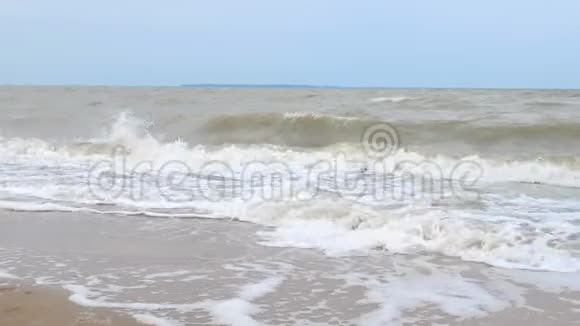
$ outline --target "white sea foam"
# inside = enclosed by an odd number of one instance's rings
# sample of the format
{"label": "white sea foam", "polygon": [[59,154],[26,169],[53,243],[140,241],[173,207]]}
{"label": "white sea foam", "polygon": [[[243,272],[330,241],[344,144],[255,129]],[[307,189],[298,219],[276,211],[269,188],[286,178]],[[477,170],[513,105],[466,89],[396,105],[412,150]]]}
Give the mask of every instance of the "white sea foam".
{"label": "white sea foam", "polygon": [[248,219],[274,224],[277,228],[260,232],[266,245],[308,248],[318,248],[332,254],[354,251],[383,250],[394,253],[407,254],[428,253],[445,255],[507,268],[534,269],[567,272],[580,271],[580,260],[565,250],[552,247],[550,243],[563,235],[570,234],[580,231],[579,227],[564,223],[553,233],[530,233],[528,228],[519,226],[519,223],[525,225],[526,221],[521,220],[518,224],[510,220],[491,222],[485,222],[486,215],[479,216],[460,211],[449,211],[426,207],[423,209],[407,207],[382,211],[367,207],[333,203],[318,202],[305,204],[263,204],[248,212]]}
{"label": "white sea foam", "polygon": [[316,119],[334,119],[338,121],[355,121],[359,119],[355,117],[350,117],[334,116],[327,114],[308,112],[285,112],[283,115],[284,118],[289,119],[309,118]]}
{"label": "white sea foam", "polygon": [[182,323],[172,320],[164,318],[160,318],[149,314],[133,314],[132,316],[140,323],[147,325],[162,326],[178,326],[182,325]]}
{"label": "white sea foam", "polygon": [[173,277],[186,275],[191,273],[190,271],[184,270],[178,270],[180,271],[168,272],[158,273],[146,275],[145,277],[146,279],[163,278],[173,278]]}
{"label": "white sea foam", "polygon": [[[275,290],[283,280],[283,277],[277,276],[266,278],[260,282],[246,285],[242,287],[238,294],[238,297],[226,300],[218,301],[209,300],[203,302],[183,304],[157,303],[129,302],[116,302],[106,301],[104,297],[99,297],[100,293],[80,285],[64,285],[64,288],[72,292],[72,295],[68,298],[73,302],[83,306],[94,307],[124,309],[143,312],[164,311],[176,310],[182,312],[189,312],[199,310],[206,311],[212,314],[217,322],[231,325],[249,326],[251,325],[262,325],[252,318],[252,315],[260,311],[259,306],[251,302]],[[148,313],[136,313],[132,315],[140,322],[151,325],[165,326],[170,325],[180,325],[179,322],[168,319],[155,316]]]}
{"label": "white sea foam", "polygon": [[218,302],[210,305],[210,310],[215,319],[215,321],[221,324],[224,324],[240,326],[255,326],[262,325],[250,316],[260,311],[258,306],[252,303],[252,301],[274,291],[284,279],[281,277],[270,277],[260,282],[244,286],[240,292],[239,297]]}
{"label": "white sea foam", "polygon": [[18,279],[18,277],[12,274],[7,272],[7,271],[0,270],[0,279]]}
{"label": "white sea foam", "polygon": [[[266,202],[239,202],[239,209],[233,209],[230,203],[195,202],[200,207],[213,210],[214,214],[186,213],[176,213],[174,209],[164,212],[139,208],[139,202],[133,202],[133,209],[118,209],[106,210],[90,208],[80,208],[48,203],[41,204],[6,201],[0,201],[0,207],[11,210],[28,211],[49,211],[82,212],[117,215],[140,215],[158,217],[209,217],[220,218],[232,216],[254,223],[277,226],[272,230],[260,232],[265,244],[277,246],[286,246],[322,249],[329,253],[343,253],[351,251],[385,250],[396,253],[418,253],[423,252],[441,254],[502,267],[562,271],[580,271],[580,263],[574,253],[550,244],[580,232],[578,225],[573,223],[578,217],[575,213],[551,214],[553,218],[546,216],[525,214],[526,203],[520,203],[520,207],[514,207],[515,201],[509,205],[523,216],[518,217],[501,206],[502,202],[490,207],[488,212],[476,214],[460,210],[451,210],[416,204],[399,208],[386,209],[358,204],[345,200],[341,201],[317,199],[308,201]],[[150,275],[154,277],[185,275],[187,271],[178,271],[174,273]]]}
{"label": "white sea foam", "polygon": [[395,96],[397,97],[381,97],[371,98],[369,101],[374,103],[387,102],[397,103],[407,101],[415,99],[411,97],[399,96]]}
{"label": "white sea foam", "polygon": [[69,297],[69,300],[79,305],[89,307],[106,308],[126,309],[144,311],[173,310],[190,311],[199,309],[203,309],[208,305],[205,303],[179,304],[161,303],[131,302],[114,302],[106,301],[103,299],[95,296],[101,294],[81,285],[76,285],[69,284],[62,286],[73,294]]}
{"label": "white sea foam", "polygon": [[360,317],[357,324],[373,326],[386,325],[402,325],[404,319],[403,312],[421,308],[427,305],[434,306],[439,310],[449,315],[464,318],[482,317],[492,312],[503,310],[509,306],[509,302],[497,297],[484,288],[474,282],[461,278],[437,273],[433,275],[421,275],[400,277],[389,282],[381,282],[371,275],[364,275],[364,280],[360,279],[361,275],[344,275],[350,284],[362,286],[367,290],[367,298],[364,303],[374,303],[379,304],[380,308]]}

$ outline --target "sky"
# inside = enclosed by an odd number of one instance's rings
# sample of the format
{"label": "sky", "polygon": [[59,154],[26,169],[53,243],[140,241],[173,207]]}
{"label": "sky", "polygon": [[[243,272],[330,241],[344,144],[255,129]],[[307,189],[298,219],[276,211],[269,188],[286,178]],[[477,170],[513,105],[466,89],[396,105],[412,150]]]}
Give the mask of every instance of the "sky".
{"label": "sky", "polygon": [[91,1],[65,0],[0,0],[0,84],[150,85],[211,84],[297,84],[363,87],[449,87],[482,88],[580,88],[580,0],[400,0],[396,1],[384,0],[158,0],[95,0]]}

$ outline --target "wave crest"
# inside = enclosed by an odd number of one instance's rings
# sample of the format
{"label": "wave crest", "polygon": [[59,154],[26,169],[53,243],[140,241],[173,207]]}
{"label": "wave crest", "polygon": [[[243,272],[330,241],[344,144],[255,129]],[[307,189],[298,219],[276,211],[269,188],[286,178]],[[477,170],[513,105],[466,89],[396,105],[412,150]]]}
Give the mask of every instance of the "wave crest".
{"label": "wave crest", "polygon": [[221,115],[210,118],[201,127],[201,136],[212,144],[268,144],[303,147],[321,147],[343,142],[359,142],[364,130],[378,121],[355,117],[346,117],[306,112],[293,112],[279,113],[269,112],[267,113],[250,113]]}

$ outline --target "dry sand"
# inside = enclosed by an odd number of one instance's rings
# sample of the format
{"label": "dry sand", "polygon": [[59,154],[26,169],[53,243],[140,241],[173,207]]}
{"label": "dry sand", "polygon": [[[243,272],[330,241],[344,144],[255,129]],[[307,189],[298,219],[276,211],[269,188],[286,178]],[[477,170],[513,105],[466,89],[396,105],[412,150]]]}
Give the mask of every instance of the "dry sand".
{"label": "dry sand", "polygon": [[76,305],[69,301],[65,292],[47,288],[18,285],[0,285],[0,325],[5,326],[73,326],[112,325],[118,326],[141,325],[132,318],[115,311],[83,307]]}

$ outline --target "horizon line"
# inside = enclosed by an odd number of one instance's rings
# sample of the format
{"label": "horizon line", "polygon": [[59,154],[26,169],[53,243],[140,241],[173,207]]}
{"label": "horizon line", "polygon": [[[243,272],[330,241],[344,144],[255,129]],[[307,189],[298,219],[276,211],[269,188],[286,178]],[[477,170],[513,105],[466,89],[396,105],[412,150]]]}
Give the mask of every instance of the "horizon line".
{"label": "horizon line", "polygon": [[92,84],[88,83],[84,84],[78,84],[72,83],[68,84],[46,84],[42,83],[36,84],[20,84],[0,83],[0,87],[180,87],[203,88],[267,88],[290,89],[303,89],[307,88],[320,89],[431,89],[435,90],[439,89],[480,90],[538,90],[555,91],[559,90],[568,91],[578,91],[580,88],[544,87],[467,87],[455,86],[451,87],[447,86],[351,86],[329,85],[303,84],[269,83],[207,83],[163,84]]}

